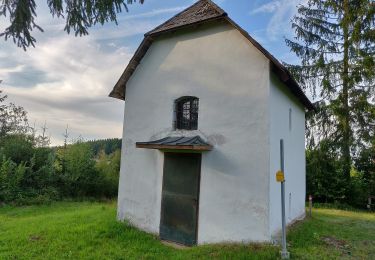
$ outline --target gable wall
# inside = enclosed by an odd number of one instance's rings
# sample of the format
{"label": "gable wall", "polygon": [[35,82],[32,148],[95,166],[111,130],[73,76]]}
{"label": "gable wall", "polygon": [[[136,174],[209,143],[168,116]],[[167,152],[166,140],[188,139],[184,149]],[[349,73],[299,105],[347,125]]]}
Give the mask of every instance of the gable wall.
{"label": "gable wall", "polygon": [[[215,146],[213,151],[204,153],[202,160],[198,240],[200,244],[227,241],[260,241],[269,240],[268,218],[269,188],[269,113],[268,109],[269,85],[269,61],[236,30],[225,24],[217,26],[206,26],[188,34],[178,34],[171,38],[160,39],[154,42],[127,84],[122,159],[118,208],[118,218],[128,219],[134,224],[148,231],[158,233],[159,228],[163,162],[163,153],[159,151],[135,148],[135,142],[153,140],[178,134],[188,136],[199,135]],[[191,96],[200,98],[199,115],[199,131],[176,132],[172,130],[174,100],[182,96]]]}

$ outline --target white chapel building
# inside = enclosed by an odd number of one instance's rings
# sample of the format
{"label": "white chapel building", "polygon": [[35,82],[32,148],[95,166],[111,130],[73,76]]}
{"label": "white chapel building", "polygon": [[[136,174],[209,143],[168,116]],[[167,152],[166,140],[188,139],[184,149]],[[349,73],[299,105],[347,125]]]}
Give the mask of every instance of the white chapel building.
{"label": "white chapel building", "polygon": [[286,201],[286,218],[288,224],[305,215],[305,112],[315,108],[285,67],[247,33],[228,17],[227,13],[209,0],[200,0],[147,34],[109,96],[125,100],[125,107],[122,158],[118,200],[118,219],[127,221],[141,229],[159,235],[161,239],[187,245],[228,242],[270,242],[281,229],[280,183],[276,183],[275,174],[280,168],[280,139],[284,142]]}

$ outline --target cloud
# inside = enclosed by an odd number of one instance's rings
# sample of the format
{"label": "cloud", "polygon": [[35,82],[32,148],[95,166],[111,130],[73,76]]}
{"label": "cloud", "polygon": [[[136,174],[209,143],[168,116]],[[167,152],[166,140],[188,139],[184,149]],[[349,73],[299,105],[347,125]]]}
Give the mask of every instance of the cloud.
{"label": "cloud", "polygon": [[[0,75],[4,75],[10,73],[14,73],[21,72],[25,66],[26,65],[17,65],[13,67],[8,67],[0,68]],[[6,55],[4,54],[2,55],[0,55],[0,59],[3,56],[5,59]]]}
{"label": "cloud", "polygon": [[148,31],[149,31],[158,25],[162,20],[156,19],[158,20],[151,20],[137,21],[131,20],[121,23],[116,27],[112,26],[109,31],[107,26],[97,28],[97,29],[90,32],[90,35],[96,39],[94,40],[109,40],[122,39],[133,36],[138,35],[142,35]]}
{"label": "cloud", "polygon": [[[65,35],[59,37],[52,37],[45,41],[38,44],[37,48],[24,52],[17,48],[16,52],[20,64],[12,68],[1,69],[0,77],[5,76],[2,87],[12,100],[23,106],[30,112],[29,116],[32,122],[36,120],[38,124],[42,124],[46,119],[49,130],[52,134],[52,142],[59,145],[62,141],[62,133],[66,125],[70,125],[73,138],[81,134],[87,138],[121,137],[123,102],[108,98],[108,94],[125,67],[131,56],[132,51],[124,47],[117,47],[109,53],[91,37],[77,38]],[[23,76],[30,81],[26,86],[22,86],[20,79],[16,80],[13,78]],[[40,80],[39,74],[43,76],[51,80]],[[9,73],[13,71],[18,73]]]}
{"label": "cloud", "polygon": [[251,15],[264,14],[271,14],[271,17],[268,23],[266,31],[267,33],[267,37],[272,41],[279,39],[282,36],[288,35],[292,32],[290,22],[293,17],[297,12],[297,6],[301,4],[305,4],[308,0],[274,0],[256,8],[250,12]]}
{"label": "cloud", "polygon": [[148,12],[140,13],[142,14],[128,15],[124,16],[123,18],[118,21],[125,20],[135,19],[142,18],[153,17],[155,16],[168,14],[173,13],[171,14],[177,13],[187,8],[189,6],[180,6],[176,7],[166,8],[155,9]]}
{"label": "cloud", "polygon": [[252,11],[251,10],[251,14],[264,13],[270,13],[274,12],[281,6],[282,2],[281,0],[276,0],[278,1],[274,1],[261,5],[260,7],[256,8]]}
{"label": "cloud", "polygon": [[[35,122],[37,127],[42,125],[46,122],[54,145],[63,143],[63,131],[68,124],[72,138],[76,138],[80,135],[87,139],[121,137],[122,129],[124,102],[113,99],[107,96],[125,68],[134,51],[137,42],[141,39],[143,34],[152,29],[165,20],[166,16],[182,11],[187,6],[179,6],[149,10],[138,14],[132,14],[124,13],[119,16],[118,25],[111,23],[91,28],[89,36],[81,37],[74,37],[63,32],[64,20],[60,19],[52,19],[48,9],[45,5],[40,5],[37,22],[45,30],[44,34],[34,30],[34,35],[37,40],[36,48],[31,48],[26,52],[14,45],[12,41],[1,42],[0,55],[0,77],[3,81],[1,87],[8,95],[10,101],[22,106],[28,111],[31,124]],[[5,28],[7,21],[0,20],[0,30]]]}

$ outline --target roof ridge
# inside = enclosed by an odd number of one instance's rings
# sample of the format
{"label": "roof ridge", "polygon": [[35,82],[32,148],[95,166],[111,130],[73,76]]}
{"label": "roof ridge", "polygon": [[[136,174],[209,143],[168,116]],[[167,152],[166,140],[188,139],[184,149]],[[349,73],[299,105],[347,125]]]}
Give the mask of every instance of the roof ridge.
{"label": "roof ridge", "polygon": [[[172,17],[165,22],[150,31],[145,34],[145,37],[158,33],[174,29],[191,24],[223,16],[227,16],[227,13],[216,4],[210,0],[199,0],[192,5],[183,10]],[[213,10],[217,13],[213,13],[212,11]],[[205,6],[206,3],[209,6]],[[204,8],[198,8],[200,7],[206,7]],[[209,7],[211,9],[211,13],[210,11]]]}
{"label": "roof ridge", "polygon": [[227,14],[225,10],[224,10],[218,5],[212,1],[210,0],[200,0],[197,2],[202,1],[204,1],[209,2],[212,6],[213,7],[219,12],[222,13]]}
{"label": "roof ridge", "polygon": [[[285,66],[269,52],[248,33],[229,17],[227,13],[216,4],[210,0],[199,0],[191,6],[180,12],[164,23],[153,30],[145,34],[145,37],[132,58],[109,96],[125,100],[125,94],[126,84],[132,75],[142,59],[148,50],[154,39],[163,33],[167,33],[192,26],[214,21],[222,20],[228,23],[238,30],[244,37],[268,59],[271,61],[272,69],[280,79],[308,110],[315,110],[314,106],[303,91]],[[209,6],[205,5],[206,2]]]}
{"label": "roof ridge", "polygon": [[163,23],[159,25],[150,31],[145,34],[145,36],[150,34],[151,32],[159,29],[169,22],[173,20],[175,18],[180,15],[194,6],[195,6],[201,1],[208,1],[206,0],[198,0],[197,2],[190,6],[189,6],[178,13]]}

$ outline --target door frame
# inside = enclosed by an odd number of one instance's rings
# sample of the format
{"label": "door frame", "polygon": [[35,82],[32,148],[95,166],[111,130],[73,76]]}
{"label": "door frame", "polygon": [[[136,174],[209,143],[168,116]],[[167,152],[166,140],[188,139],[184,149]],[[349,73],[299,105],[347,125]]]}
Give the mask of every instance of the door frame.
{"label": "door frame", "polygon": [[[162,210],[163,198],[164,178],[165,157],[165,156],[171,154],[178,154],[183,156],[185,154],[192,155],[190,154],[195,154],[199,155],[199,163],[198,180],[197,189],[198,187],[197,194],[197,199],[196,220],[195,235],[195,239],[196,243],[192,246],[194,246],[198,245],[198,232],[199,220],[200,200],[200,195],[201,177],[202,157],[202,153],[192,152],[180,151],[182,152],[169,152],[165,151],[164,154],[163,163],[162,182],[161,193],[160,212],[159,233],[159,239],[160,237],[160,228],[162,221],[162,215],[163,217]],[[179,243],[175,241],[171,241],[163,239],[163,241],[171,242],[177,244],[181,244],[179,245],[187,246],[186,245]]]}

